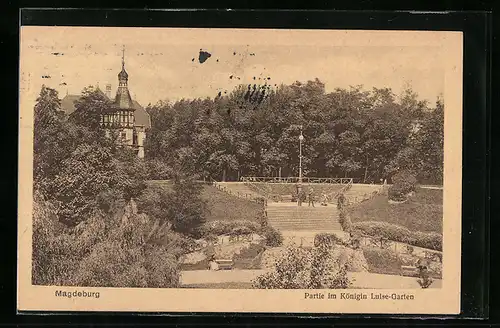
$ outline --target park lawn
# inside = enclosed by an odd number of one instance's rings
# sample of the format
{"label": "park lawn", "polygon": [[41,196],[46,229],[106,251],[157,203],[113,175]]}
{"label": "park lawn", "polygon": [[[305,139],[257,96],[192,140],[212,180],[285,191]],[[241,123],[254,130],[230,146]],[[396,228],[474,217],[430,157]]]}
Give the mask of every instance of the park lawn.
{"label": "park lawn", "polygon": [[239,198],[228,194],[212,186],[204,186],[202,197],[207,203],[209,211],[207,217],[207,221],[211,221],[218,220],[225,221],[244,220],[257,221],[262,210],[262,205],[256,203],[249,200]]}
{"label": "park lawn", "polygon": [[[201,194],[202,199],[206,201],[208,209],[206,217],[207,221],[213,221],[217,220],[222,221],[244,220],[257,221],[262,209],[262,205],[256,203],[249,200],[239,198],[229,194],[209,185],[204,185]],[[159,187],[167,191],[171,191],[171,184],[168,182],[151,184],[149,188],[157,188]]]}
{"label": "park lawn", "polygon": [[436,232],[442,234],[443,209],[442,202],[442,190],[426,189],[418,189],[416,193],[406,203],[398,204],[390,204],[386,195],[378,195],[368,200],[354,206],[349,210],[352,222],[375,221],[381,221],[402,226],[414,231],[431,232]]}

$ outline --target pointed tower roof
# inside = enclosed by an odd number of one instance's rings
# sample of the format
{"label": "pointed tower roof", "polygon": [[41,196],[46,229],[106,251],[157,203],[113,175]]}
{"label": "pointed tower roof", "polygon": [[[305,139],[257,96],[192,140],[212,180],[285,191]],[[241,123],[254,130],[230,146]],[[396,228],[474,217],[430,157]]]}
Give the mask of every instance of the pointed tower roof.
{"label": "pointed tower roof", "polygon": [[122,53],[122,69],[118,75],[119,83],[119,87],[118,87],[114,103],[115,107],[122,109],[129,109],[133,110],[133,102],[128,89],[128,74],[125,69],[125,64],[124,55],[125,49],[123,46]]}
{"label": "pointed tower roof", "polygon": [[125,63],[124,56],[125,48],[123,45],[122,52],[122,69],[118,75],[119,80],[127,80],[128,78],[128,74],[125,69]]}

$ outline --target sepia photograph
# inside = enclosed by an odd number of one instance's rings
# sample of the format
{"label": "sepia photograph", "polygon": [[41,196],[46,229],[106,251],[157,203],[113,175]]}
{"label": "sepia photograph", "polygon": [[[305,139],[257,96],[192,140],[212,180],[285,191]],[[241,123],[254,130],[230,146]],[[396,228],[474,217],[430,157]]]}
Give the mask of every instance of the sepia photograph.
{"label": "sepia photograph", "polygon": [[460,304],[461,114],[462,34],[453,32],[138,28],[81,27],[29,27],[21,27],[20,116],[18,308],[27,310],[122,311],[183,311],[369,313],[458,313]]}

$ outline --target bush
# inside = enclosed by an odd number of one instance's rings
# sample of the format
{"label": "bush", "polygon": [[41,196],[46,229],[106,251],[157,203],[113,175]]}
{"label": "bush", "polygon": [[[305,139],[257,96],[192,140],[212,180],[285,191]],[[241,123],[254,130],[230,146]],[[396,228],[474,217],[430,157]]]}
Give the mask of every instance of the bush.
{"label": "bush", "polygon": [[257,222],[260,226],[263,231],[268,225],[268,219],[266,215],[263,210],[261,214],[257,217]]}
{"label": "bush", "polygon": [[388,198],[393,201],[400,202],[404,202],[407,198],[407,193],[404,192],[400,189],[394,186],[390,186],[388,192]]}
{"label": "bush", "polygon": [[212,243],[212,244],[218,241],[218,236],[214,234],[210,234],[212,233],[208,234],[203,237],[208,243]]}
{"label": "bush", "polygon": [[347,275],[346,267],[340,267],[338,258],[333,258],[331,248],[327,247],[318,247],[311,250],[297,247],[288,247],[275,263],[274,270],[257,277],[253,282],[253,287],[263,289],[318,289],[323,288],[332,289],[347,288],[351,285]]}
{"label": "bush", "polygon": [[214,220],[205,223],[199,230],[199,235],[206,236],[211,234],[216,236],[225,235],[230,235],[237,231],[242,231],[246,233],[257,233],[262,229],[259,223],[247,220],[227,221]]}
{"label": "bush", "polygon": [[260,269],[260,264],[261,256],[266,248],[260,244],[251,243],[248,247],[244,248],[238,253],[234,254],[233,257],[234,268],[241,269]]}
{"label": "bush", "polygon": [[346,201],[346,199],[344,193],[340,193],[338,197],[337,198],[337,209],[342,210],[344,208]]}
{"label": "bush", "polygon": [[416,188],[417,182],[416,178],[414,174],[408,171],[401,171],[393,176],[392,179],[393,185],[389,189],[388,193],[389,199],[396,201],[404,201],[409,193],[414,192]]}
{"label": "bush", "polygon": [[195,241],[191,238],[181,234],[170,231],[154,242],[163,246],[171,254],[178,258],[182,255],[195,251],[197,249],[197,245]]}
{"label": "bush", "polygon": [[343,231],[347,232],[351,232],[352,228],[352,222],[349,215],[348,211],[345,210],[345,208],[341,208],[339,212],[339,223],[341,226]]}
{"label": "bush", "polygon": [[174,231],[198,237],[199,228],[202,226],[206,219],[207,209],[207,204],[201,197],[201,190],[202,186],[195,181],[189,178],[184,179],[182,176],[177,176],[173,182],[171,190],[160,187],[151,187],[144,191],[142,195],[137,200],[138,206],[141,211],[158,220],[171,223],[172,227]]}
{"label": "bush", "polygon": [[282,245],[283,243],[283,237],[281,233],[281,232],[270,226],[268,226],[264,231],[264,236],[266,241],[266,245],[272,247],[277,247]]}
{"label": "bush", "polygon": [[[151,220],[147,216],[135,214],[130,205],[118,213],[104,214],[97,212],[75,227],[59,229],[54,215],[50,215],[51,211],[50,206],[46,204],[35,204],[35,209],[33,241],[33,284],[41,285],[112,287],[141,287],[156,288],[177,287],[179,283],[179,272],[177,261],[176,251],[172,245],[179,243],[171,243],[167,245],[151,242],[156,238],[149,238],[154,233],[158,232],[158,224]],[[172,239],[181,238],[176,234]]]}
{"label": "bush", "polygon": [[366,258],[368,265],[368,271],[372,273],[389,274],[401,275],[401,267],[403,263],[401,259],[397,253],[391,250],[387,249],[383,249],[372,247],[364,247],[363,250],[364,257]]}
{"label": "bush", "polygon": [[332,233],[319,233],[315,235],[314,242],[314,246],[316,247],[323,246],[332,247],[336,245],[342,245],[343,241],[336,235]]}
{"label": "bush", "polygon": [[442,235],[434,232],[427,232],[411,231],[404,227],[384,222],[372,221],[366,221],[362,222],[353,223],[353,228],[366,235],[383,238],[390,240],[408,244],[414,246],[441,251],[442,249]]}
{"label": "bush", "polygon": [[423,290],[429,287],[433,282],[433,280],[430,275],[429,267],[429,263],[428,263],[424,261],[420,261],[417,264],[418,273],[418,277],[417,281]]}

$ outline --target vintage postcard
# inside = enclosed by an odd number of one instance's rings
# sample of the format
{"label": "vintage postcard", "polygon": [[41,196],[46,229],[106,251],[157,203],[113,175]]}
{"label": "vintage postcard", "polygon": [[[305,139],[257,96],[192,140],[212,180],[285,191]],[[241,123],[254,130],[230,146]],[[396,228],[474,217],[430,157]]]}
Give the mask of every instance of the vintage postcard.
{"label": "vintage postcard", "polygon": [[18,281],[18,311],[246,312],[305,313],[459,314],[460,308],[462,124],[462,34],[458,32],[400,31],[59,27],[21,27],[20,54],[20,101]]}

